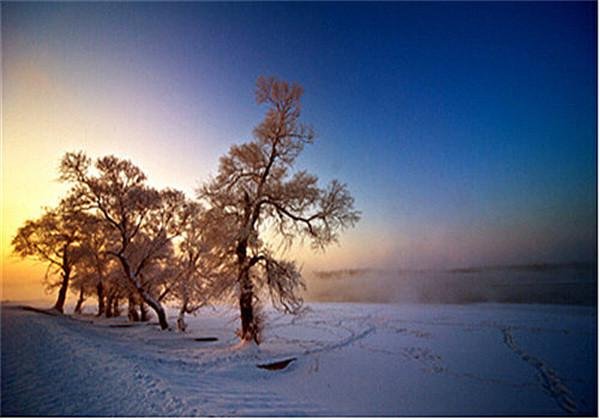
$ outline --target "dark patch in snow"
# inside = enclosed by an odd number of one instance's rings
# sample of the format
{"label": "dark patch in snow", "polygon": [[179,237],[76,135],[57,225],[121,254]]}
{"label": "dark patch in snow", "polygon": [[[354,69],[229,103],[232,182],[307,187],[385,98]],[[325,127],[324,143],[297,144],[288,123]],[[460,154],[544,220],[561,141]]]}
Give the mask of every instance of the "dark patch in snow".
{"label": "dark patch in snow", "polygon": [[257,367],[268,370],[280,370],[284,369],[292,362],[296,360],[296,358],[290,358],[285,360],[264,364],[258,364]]}
{"label": "dark patch in snow", "polygon": [[194,338],[194,341],[201,342],[211,342],[218,341],[218,338],[216,337],[201,337],[197,338]]}

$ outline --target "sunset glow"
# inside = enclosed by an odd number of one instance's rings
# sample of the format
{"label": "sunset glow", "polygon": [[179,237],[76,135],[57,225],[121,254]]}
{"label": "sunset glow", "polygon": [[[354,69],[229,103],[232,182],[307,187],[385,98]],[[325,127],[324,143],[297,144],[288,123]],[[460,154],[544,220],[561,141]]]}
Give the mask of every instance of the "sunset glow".
{"label": "sunset glow", "polygon": [[[260,74],[272,74],[304,85],[303,120],[313,125],[318,134],[315,144],[308,147],[296,167],[317,173],[324,182],[336,177],[347,184],[363,217],[355,229],[343,234],[339,245],[315,255],[307,245],[289,252],[303,264],[305,271],[354,267],[417,268],[450,268],[477,265],[596,260],[596,94],[595,3],[535,4],[490,3],[441,5],[408,3],[365,5],[152,3],[2,3],[3,90],[2,105],[2,299],[36,299],[45,297],[40,284],[45,266],[13,257],[10,243],[19,226],[40,214],[43,206],[54,206],[67,187],[57,181],[59,160],[65,152],[81,150],[94,157],[111,154],[130,159],[145,171],[154,187],[177,187],[193,198],[195,189],[217,170],[219,157],[232,145],[249,139],[264,110],[254,103],[254,83]],[[510,30],[494,23],[497,18],[512,22]]]}
{"label": "sunset glow", "polygon": [[55,2],[4,2],[0,3],[2,68],[1,139],[0,417],[240,418],[595,417],[598,413],[598,1],[213,2],[193,1]]}

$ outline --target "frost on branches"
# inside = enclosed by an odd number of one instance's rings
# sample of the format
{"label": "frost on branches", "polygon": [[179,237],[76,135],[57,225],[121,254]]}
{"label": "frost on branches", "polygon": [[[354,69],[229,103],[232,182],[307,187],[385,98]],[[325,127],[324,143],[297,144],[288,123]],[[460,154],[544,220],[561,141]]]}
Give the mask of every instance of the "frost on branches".
{"label": "frost on branches", "polygon": [[61,180],[72,182],[73,186],[68,200],[75,202],[78,208],[86,210],[102,221],[104,230],[115,238],[106,253],[116,259],[120,265],[125,283],[129,289],[154,310],[162,329],[168,328],[165,311],[156,294],[157,286],[149,281],[148,272],[161,267],[161,261],[168,257],[172,239],[180,234],[181,228],[189,216],[184,195],[179,191],[171,189],[157,190],[146,185],[146,175],[129,161],[110,156],[98,159],[94,164],[96,172],[92,174],[91,161],[84,153],[67,153],[61,163]]}
{"label": "frost on branches", "polygon": [[180,308],[177,323],[179,331],[186,331],[185,317],[211,301],[235,300],[240,307],[241,323],[239,334],[243,341],[260,342],[263,320],[260,309],[267,296],[275,308],[288,313],[297,313],[303,303],[299,292],[304,286],[297,263],[278,256],[271,241],[276,240],[289,247],[297,240],[308,240],[315,249],[324,249],[337,240],[341,231],[356,224],[360,213],[354,209],[354,201],[344,184],[334,180],[324,187],[319,185],[317,176],[304,171],[294,171],[294,164],[304,147],[315,139],[313,130],[299,121],[302,90],[301,86],[270,78],[258,78],[256,94],[257,103],[267,107],[264,119],[254,129],[254,140],[231,148],[221,159],[218,174],[198,189],[198,201],[188,200],[182,192],[169,188],[158,190],[148,185],[143,171],[128,160],[109,155],[93,160],[81,152],[65,154],[60,164],[60,179],[71,184],[71,188],[58,207],[20,228],[13,241],[14,251],[22,257],[35,257],[48,263],[49,274],[60,274],[60,281],[49,282],[51,287],[60,287],[55,309],[62,312],[68,287],[79,296],[75,311],[80,311],[86,299],[94,295],[98,302],[98,315],[115,316],[121,313],[120,303],[127,301],[127,313],[130,321],[143,321],[149,318],[147,306],[153,310],[162,329],[169,328],[163,304],[176,304]]}
{"label": "frost on branches", "polygon": [[289,313],[295,313],[303,304],[298,292],[304,285],[296,264],[292,261],[276,259],[272,245],[264,241],[261,228],[269,228],[289,245],[297,238],[307,238],[314,248],[322,249],[337,240],[339,231],[353,226],[359,219],[359,212],[354,209],[354,201],[344,184],[334,180],[326,187],[320,187],[316,176],[303,171],[293,172],[294,163],[306,144],[312,143],[315,134],[310,127],[299,122],[303,89],[297,84],[262,77],[257,80],[256,99],[258,104],[267,106],[265,117],[254,130],[254,141],[234,146],[221,158],[218,175],[199,191],[199,198],[204,199],[212,209],[212,216],[221,221],[223,246],[227,251],[227,262],[235,271],[232,285],[237,290],[241,317],[240,337],[244,340],[260,341],[260,322],[256,310],[260,292],[266,290],[275,306]]}

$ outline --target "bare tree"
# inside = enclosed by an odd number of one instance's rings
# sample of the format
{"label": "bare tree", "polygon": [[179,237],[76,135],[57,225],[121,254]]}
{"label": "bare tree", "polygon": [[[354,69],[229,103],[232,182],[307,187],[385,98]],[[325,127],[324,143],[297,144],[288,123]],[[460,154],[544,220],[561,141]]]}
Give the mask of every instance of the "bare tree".
{"label": "bare tree", "polygon": [[269,228],[289,246],[297,238],[308,238],[314,248],[322,249],[338,239],[338,232],[355,224],[359,219],[359,212],[355,210],[353,200],[345,185],[335,180],[325,188],[318,187],[318,177],[303,171],[291,173],[294,163],[306,144],[312,143],[314,134],[311,128],[299,122],[301,106],[300,101],[303,91],[301,86],[270,78],[260,77],[257,82],[256,99],[258,104],[266,104],[268,109],[263,120],[254,130],[254,141],[234,146],[221,158],[218,175],[199,190],[199,197],[208,202],[221,230],[219,234],[227,251],[227,262],[236,268],[234,284],[238,291],[241,316],[240,339],[260,342],[260,317],[256,314],[258,290],[267,290],[275,307],[294,314],[303,303],[297,290],[304,286],[296,262],[278,259],[274,256],[273,247],[264,240],[264,230]]}
{"label": "bare tree", "polygon": [[104,228],[109,230],[119,238],[114,248],[106,251],[120,263],[126,281],[156,313],[162,330],[169,327],[164,309],[160,302],[144,284],[142,274],[144,268],[159,256],[174,237],[178,236],[180,227],[187,215],[183,193],[170,189],[158,191],[146,185],[146,176],[140,169],[129,161],[110,156],[97,159],[95,165],[96,174],[91,173],[91,160],[83,153],[66,153],[61,163],[61,179],[73,183],[72,196],[77,198],[79,207],[92,212],[104,221]]}
{"label": "bare tree", "polygon": [[[18,231],[12,242],[14,252],[23,258],[28,257],[33,257],[48,264],[45,278],[49,289],[60,288],[54,308],[60,312],[64,313],[64,306],[71,276],[75,264],[81,256],[80,245],[82,233],[90,223],[90,217],[63,204],[55,209],[47,210],[39,219],[27,221]],[[60,281],[54,281],[50,279],[53,274],[60,274]]]}

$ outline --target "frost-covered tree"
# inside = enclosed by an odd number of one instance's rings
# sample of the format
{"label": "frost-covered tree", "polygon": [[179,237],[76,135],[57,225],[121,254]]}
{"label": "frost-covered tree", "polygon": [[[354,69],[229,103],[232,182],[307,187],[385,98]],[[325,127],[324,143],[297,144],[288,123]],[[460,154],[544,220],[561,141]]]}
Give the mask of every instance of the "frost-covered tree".
{"label": "frost-covered tree", "polygon": [[165,246],[179,234],[180,227],[187,216],[184,193],[171,189],[159,191],[146,185],[146,177],[142,170],[129,161],[112,156],[107,156],[96,160],[93,169],[91,160],[83,152],[66,154],[61,161],[61,179],[73,183],[72,196],[77,197],[79,207],[87,210],[103,220],[103,227],[118,237],[115,246],[106,252],[120,263],[127,286],[136,291],[145,303],[149,305],[155,312],[162,330],[169,327],[163,306],[143,280],[143,270],[155,260],[161,256]]}
{"label": "frost-covered tree", "polygon": [[[177,247],[178,251],[171,263],[172,275],[168,291],[170,300],[176,300],[180,308],[177,320],[177,327],[179,331],[185,331],[187,327],[185,320],[185,314],[192,314],[212,300],[219,299],[225,290],[221,280],[226,270],[223,266],[222,245],[222,239],[209,224],[213,221],[200,203],[189,201],[188,206],[190,216],[182,227],[181,234],[177,241]],[[162,297],[168,292],[164,290]]]}
{"label": "frost-covered tree", "polygon": [[299,122],[301,107],[300,101],[303,91],[301,86],[270,78],[260,77],[257,82],[256,102],[269,106],[264,119],[254,130],[254,140],[244,144],[232,146],[227,154],[221,158],[218,175],[199,190],[199,197],[208,202],[221,230],[219,234],[227,251],[225,263],[235,267],[234,285],[238,292],[241,317],[240,339],[260,341],[260,318],[256,311],[259,291],[266,290],[276,308],[293,313],[301,307],[302,301],[298,293],[303,284],[296,262],[276,258],[271,244],[265,241],[264,229],[269,229],[289,245],[297,238],[307,238],[315,248],[323,249],[337,240],[339,231],[354,225],[359,219],[359,212],[354,209],[353,200],[345,185],[335,180],[325,188],[319,187],[317,177],[304,171],[292,173],[293,165],[305,146],[313,141],[314,134],[311,128]]}
{"label": "frost-covered tree", "polygon": [[123,270],[120,263],[114,260],[111,260],[111,264],[108,264],[103,283],[103,291],[105,299],[103,315],[108,318],[115,316],[119,316],[119,301],[126,298],[128,295],[128,282],[124,277]]}
{"label": "frost-covered tree", "polygon": [[[15,253],[23,258],[31,257],[48,264],[45,278],[49,290],[59,288],[57,299],[54,308],[60,312],[64,313],[64,305],[71,277],[75,264],[81,256],[80,246],[83,233],[89,226],[92,219],[87,215],[64,204],[54,209],[47,209],[40,218],[26,221],[24,225],[18,229],[16,236],[12,239],[12,245]],[[52,279],[57,273],[60,277],[58,281]]]}
{"label": "frost-covered tree", "polygon": [[[174,244],[170,241],[165,241],[160,244],[156,244],[154,249],[152,258],[148,259],[139,272],[139,277],[142,287],[149,292],[152,296],[156,296],[157,301],[162,302],[164,294],[164,290],[168,287],[176,269],[172,264],[175,259]],[[130,319],[137,321],[145,321],[149,319],[148,313],[144,301],[138,292],[128,284],[124,285],[129,292],[128,298],[130,303]],[[148,256],[148,249],[152,244],[152,239],[144,233],[137,238],[132,247],[129,258],[133,266],[138,266]]]}
{"label": "frost-covered tree", "polygon": [[[102,219],[96,218],[91,220],[87,228],[82,233],[82,238],[80,242],[80,257],[76,264],[76,274],[72,282],[72,288],[75,293],[79,293],[80,298],[78,302],[83,302],[84,297],[95,295],[98,302],[98,308],[97,317],[105,313],[105,305],[109,274],[114,268],[114,264],[107,252],[112,246],[117,239],[109,230],[103,229]],[[80,309],[80,304],[75,307]]]}

